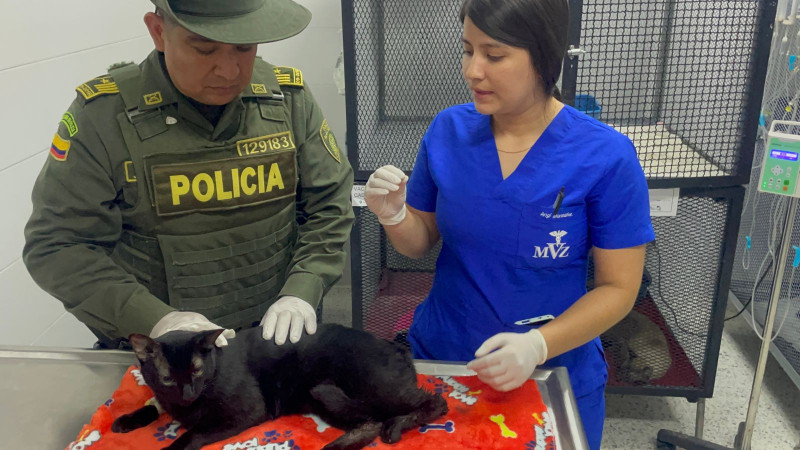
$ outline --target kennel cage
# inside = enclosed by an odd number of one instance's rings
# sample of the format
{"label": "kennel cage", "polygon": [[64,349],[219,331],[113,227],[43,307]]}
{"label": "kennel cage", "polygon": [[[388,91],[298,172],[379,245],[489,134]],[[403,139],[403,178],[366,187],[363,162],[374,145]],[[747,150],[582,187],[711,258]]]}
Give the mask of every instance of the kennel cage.
{"label": "kennel cage", "polygon": [[[690,400],[712,397],[724,314],[738,227],[735,218],[741,214],[744,187],[730,187],[715,189],[688,188],[681,191],[679,211],[675,217],[652,217],[657,240],[648,246],[646,257],[646,274],[629,323],[624,322],[601,336],[609,365],[608,392],[684,397]],[[425,298],[432,285],[437,257],[441,243],[420,259],[411,259],[397,253],[388,241],[376,217],[366,208],[357,208],[351,241],[352,251],[353,326],[367,330],[383,338],[403,343],[416,306]]]}
{"label": "kennel cage", "polygon": [[[777,0],[727,0],[711,2],[667,0],[570,0],[570,56],[565,59],[561,81],[563,100],[573,105],[575,98],[591,98],[598,108],[586,113],[602,110],[600,119],[632,138],[651,188],[733,186],[748,182],[771,34],[770,30]],[[347,116],[347,148],[357,181],[364,182],[377,167],[391,163],[410,174],[421,138],[435,114],[450,105],[472,101],[460,74],[461,26],[457,18],[462,0],[342,0]]]}

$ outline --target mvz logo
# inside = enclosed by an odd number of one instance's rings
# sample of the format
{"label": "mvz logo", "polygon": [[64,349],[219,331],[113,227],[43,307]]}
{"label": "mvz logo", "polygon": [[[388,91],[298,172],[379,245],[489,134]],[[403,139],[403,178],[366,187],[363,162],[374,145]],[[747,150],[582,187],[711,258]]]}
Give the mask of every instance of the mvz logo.
{"label": "mvz logo", "polygon": [[563,230],[559,230],[548,233],[555,238],[556,243],[547,243],[545,247],[535,246],[535,253],[532,257],[537,259],[542,258],[550,258],[554,259],[561,258],[565,258],[569,256],[569,252],[570,246],[560,240],[568,233]]}

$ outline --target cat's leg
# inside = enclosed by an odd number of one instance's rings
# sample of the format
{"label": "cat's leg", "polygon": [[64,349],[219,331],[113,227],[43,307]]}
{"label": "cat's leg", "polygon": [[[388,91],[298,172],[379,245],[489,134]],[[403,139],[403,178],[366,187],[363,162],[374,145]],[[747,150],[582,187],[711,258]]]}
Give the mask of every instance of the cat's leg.
{"label": "cat's leg", "polygon": [[258,423],[249,423],[227,426],[208,427],[207,424],[199,424],[195,427],[187,431],[179,437],[163,450],[199,450],[205,445],[217,442],[234,436],[257,424]]}
{"label": "cat's leg", "polygon": [[414,400],[410,403],[417,406],[407,414],[390,418],[383,423],[380,434],[383,442],[390,444],[398,442],[401,438],[402,433],[413,428],[421,426],[442,416],[448,412],[448,407],[445,399],[439,395],[433,394],[420,389],[418,391],[423,398],[421,402]]}
{"label": "cat's leg", "polygon": [[145,426],[158,419],[160,413],[155,405],[147,405],[131,413],[120,416],[112,423],[111,430],[116,433],[126,433]]}
{"label": "cat's leg", "polygon": [[346,425],[356,426],[355,425],[371,420],[368,407],[362,402],[351,398],[339,387],[329,383],[324,383],[313,387],[310,391],[310,395],[319,402],[324,410],[322,416],[332,416],[347,423],[339,427],[350,428]]}
{"label": "cat's leg", "polygon": [[379,436],[381,429],[381,423],[377,422],[365,422],[348,431],[337,439],[323,447],[323,450],[358,450],[363,448],[374,440]]}

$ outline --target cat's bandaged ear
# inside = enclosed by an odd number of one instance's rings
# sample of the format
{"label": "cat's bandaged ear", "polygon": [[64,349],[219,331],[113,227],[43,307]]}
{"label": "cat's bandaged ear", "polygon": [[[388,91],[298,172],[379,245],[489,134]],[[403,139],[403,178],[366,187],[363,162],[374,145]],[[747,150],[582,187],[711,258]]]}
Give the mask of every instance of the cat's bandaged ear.
{"label": "cat's bandaged ear", "polygon": [[143,362],[153,357],[159,345],[158,343],[149,337],[141,334],[131,334],[128,339],[134,352],[139,360]]}

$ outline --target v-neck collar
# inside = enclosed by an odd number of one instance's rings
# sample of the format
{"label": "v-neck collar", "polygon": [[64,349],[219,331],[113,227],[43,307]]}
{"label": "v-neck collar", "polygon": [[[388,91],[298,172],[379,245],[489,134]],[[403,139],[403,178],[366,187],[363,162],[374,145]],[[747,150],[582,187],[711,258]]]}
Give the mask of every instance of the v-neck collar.
{"label": "v-neck collar", "polygon": [[564,105],[545,129],[512,173],[504,179],[502,175],[502,169],[491,124],[491,116],[487,115],[483,116],[481,130],[484,135],[481,140],[488,143],[481,147],[487,152],[485,156],[490,162],[487,169],[491,172],[490,178],[495,186],[495,194],[512,193],[524,188],[535,176],[538,167],[547,162],[549,151],[558,145],[569,127],[568,112],[569,105]]}

